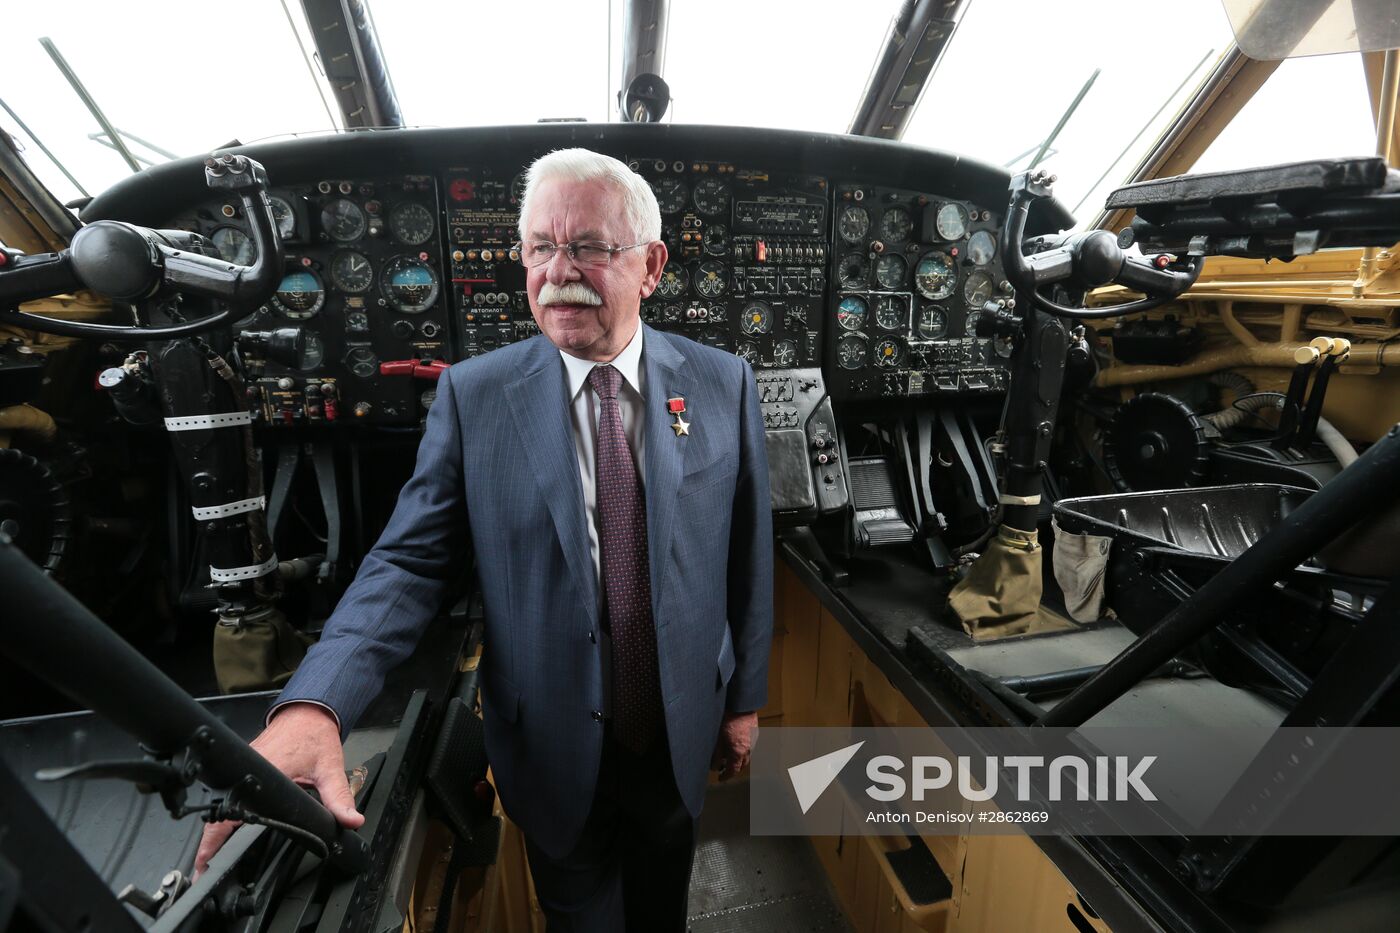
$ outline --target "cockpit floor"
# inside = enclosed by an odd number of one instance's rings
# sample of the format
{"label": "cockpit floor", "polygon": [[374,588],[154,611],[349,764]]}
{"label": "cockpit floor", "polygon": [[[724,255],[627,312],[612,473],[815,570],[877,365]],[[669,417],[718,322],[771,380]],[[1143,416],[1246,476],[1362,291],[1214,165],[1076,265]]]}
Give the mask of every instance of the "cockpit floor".
{"label": "cockpit floor", "polygon": [[758,836],[749,835],[749,798],[747,781],[711,786],[699,823],[699,839],[693,865],[690,890],[688,930],[692,933],[766,933],[777,930],[846,933],[853,930],[840,908],[810,840],[806,837]]}

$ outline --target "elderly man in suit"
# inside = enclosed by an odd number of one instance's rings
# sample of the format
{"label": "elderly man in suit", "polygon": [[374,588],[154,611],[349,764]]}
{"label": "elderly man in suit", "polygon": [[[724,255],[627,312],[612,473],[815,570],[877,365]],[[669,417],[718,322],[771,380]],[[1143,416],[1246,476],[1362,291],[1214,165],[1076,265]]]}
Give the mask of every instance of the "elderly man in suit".
{"label": "elderly man in suit", "polygon": [[[577,148],[550,153],[530,167],[519,228],[530,306],[543,335],[452,366],[440,379],[412,478],[403,489],[391,520],[307,658],[280,697],[254,747],[295,779],[314,786],[342,824],[360,825],[345,781],[341,739],[380,688],[386,671],[409,654],[472,547],[486,607],[482,686],[487,748],[501,802],[524,834],[537,892],[552,930],[683,930],[695,829],[710,766],[731,777],[746,764],[764,701],[772,619],[771,519],[763,427],[752,371],[741,358],[642,325],[639,303],[655,289],[667,260],[657,203],[647,183],[615,159]],[[223,825],[208,830],[196,861],[201,868],[230,831]]]}

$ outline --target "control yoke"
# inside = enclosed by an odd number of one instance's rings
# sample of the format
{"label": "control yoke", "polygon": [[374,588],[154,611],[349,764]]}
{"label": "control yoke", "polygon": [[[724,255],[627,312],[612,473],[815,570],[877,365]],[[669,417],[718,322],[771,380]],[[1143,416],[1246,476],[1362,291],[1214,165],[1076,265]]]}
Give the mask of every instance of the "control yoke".
{"label": "control yoke", "polygon": [[[202,236],[178,230],[155,230],[113,220],[96,221],[79,229],[66,250],[32,256],[0,248],[0,321],[33,330],[70,336],[145,342],[201,333],[222,324],[238,309],[263,304],[276,288],[282,274],[283,254],[267,194],[267,177],[262,165],[242,155],[226,154],[205,160],[205,181],[210,189],[239,195],[257,254],[252,265],[242,266],[220,259]],[[108,298],[133,302],[175,293],[224,301],[226,308],[194,320],[166,326],[139,325],[125,326],[62,320],[19,311],[18,304],[86,288]]]}
{"label": "control yoke", "polygon": [[[1112,233],[1100,229],[1053,236],[1040,236],[1025,242],[1024,233],[1031,203],[1051,197],[1050,187],[1056,177],[1039,171],[1019,174],[1011,179],[1009,210],[1001,234],[1000,250],[1008,279],[1041,310],[1060,317],[1079,319],[1107,318],[1153,309],[1179,296],[1195,283],[1203,265],[1203,257],[1193,256],[1183,261],[1167,253],[1146,260],[1128,254]],[[1065,282],[1072,288],[1085,290],[1114,283],[1147,294],[1145,298],[1105,308],[1086,309],[1070,307],[1056,303],[1039,292],[1039,287]],[[1023,252],[1025,246],[1034,250],[1029,256]]]}

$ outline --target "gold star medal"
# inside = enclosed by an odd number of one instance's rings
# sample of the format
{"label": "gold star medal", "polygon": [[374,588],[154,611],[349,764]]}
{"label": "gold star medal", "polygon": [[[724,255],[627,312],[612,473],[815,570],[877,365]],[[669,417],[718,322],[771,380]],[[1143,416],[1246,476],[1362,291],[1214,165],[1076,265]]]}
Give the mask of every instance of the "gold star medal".
{"label": "gold star medal", "polygon": [[689,434],[690,424],[682,418],[686,410],[685,400],[681,397],[674,397],[667,400],[668,410],[677,420],[671,425],[677,437]]}

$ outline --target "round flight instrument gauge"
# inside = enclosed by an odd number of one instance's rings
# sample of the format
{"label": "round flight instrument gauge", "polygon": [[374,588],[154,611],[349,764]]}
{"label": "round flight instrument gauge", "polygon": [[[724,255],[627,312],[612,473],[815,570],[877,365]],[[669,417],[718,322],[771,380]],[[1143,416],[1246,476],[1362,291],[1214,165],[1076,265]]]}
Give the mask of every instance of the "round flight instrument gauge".
{"label": "round flight instrument gauge", "polygon": [[653,190],[661,213],[666,214],[678,213],[685,207],[688,193],[686,187],[680,180],[672,178],[661,178],[652,183]]}
{"label": "round flight instrument gauge", "polygon": [[725,294],[727,287],[725,264],[717,261],[706,261],[699,265],[693,279],[695,289],[701,296],[709,298],[718,298]]}
{"label": "round flight instrument gauge", "polygon": [[876,322],[882,329],[891,330],[904,329],[907,325],[907,306],[904,300],[895,296],[881,296],[876,301]]}
{"label": "round flight instrument gauge", "polygon": [[722,224],[711,224],[703,231],[703,247],[706,254],[713,256],[726,256],[729,251],[729,233],[727,227]]}
{"label": "round flight instrument gauge", "polygon": [[345,361],[351,373],[357,377],[366,378],[372,377],[378,373],[378,359],[371,348],[364,346],[358,346],[351,349],[347,354]]}
{"label": "round flight instrument gauge", "polygon": [[1012,337],[1006,336],[998,336],[992,339],[992,348],[997,356],[1003,358],[1010,358],[1013,354],[1015,347]]}
{"label": "round flight instrument gauge", "polygon": [[889,336],[880,340],[875,344],[874,351],[875,365],[880,368],[894,368],[898,366],[902,358],[902,344],[896,339]]}
{"label": "round flight instrument gauge", "polygon": [[962,205],[949,201],[940,207],[936,216],[936,229],[939,236],[946,241],[958,240],[967,234],[968,213]]}
{"label": "round flight instrument gauge", "polygon": [[673,298],[678,297],[684,293],[688,284],[688,274],[685,268],[679,262],[670,261],[664,267],[655,292],[662,298]]}
{"label": "round flight instrument gauge", "polygon": [[429,265],[413,257],[400,256],[393,259],[385,266],[380,288],[392,306],[403,313],[415,314],[428,310],[436,300],[439,290],[438,277]]}
{"label": "round flight instrument gauge", "polygon": [[703,214],[712,216],[721,214],[727,211],[730,200],[729,186],[717,178],[707,178],[698,182],[693,189],[693,200],[697,210]]}
{"label": "round flight instrument gauge", "polygon": [[921,338],[928,340],[939,340],[947,335],[948,320],[944,310],[931,306],[920,309],[918,323],[918,332]]}
{"label": "round flight instrument gauge", "polygon": [[331,284],[339,290],[354,294],[363,293],[371,286],[373,278],[373,268],[370,260],[361,253],[351,250],[341,250],[334,255],[330,264],[330,274]]}
{"label": "round flight instrument gauge", "polygon": [[323,207],[320,217],[322,228],[330,238],[339,242],[349,242],[359,239],[366,231],[367,219],[363,210],[355,202],[342,198],[330,202]]}
{"label": "round flight instrument gauge", "polygon": [[283,198],[276,196],[269,196],[269,201],[272,213],[278,232],[279,238],[285,240],[293,237],[296,231],[296,218],[291,204]]}
{"label": "round flight instrument gauge", "polygon": [[922,296],[931,300],[940,300],[952,294],[956,287],[956,271],[952,260],[945,252],[933,251],[924,255],[917,264],[914,275],[915,286]]}
{"label": "round flight instrument gauge", "polygon": [[884,254],[877,259],[875,265],[875,278],[878,285],[882,288],[892,290],[901,288],[905,283],[908,267],[903,257],[895,254]]}
{"label": "round flight instrument gauge", "polygon": [[389,227],[394,237],[406,245],[420,245],[432,238],[435,226],[434,217],[426,206],[413,202],[406,202],[395,207],[389,217]]}
{"label": "round flight instrument gauge", "polygon": [[271,300],[274,309],[283,316],[295,320],[309,319],[317,314],[325,303],[325,291],[321,281],[314,273],[308,270],[296,270],[284,276]]}
{"label": "round flight instrument gauge", "polygon": [[841,259],[838,271],[839,280],[842,287],[849,288],[861,288],[866,284],[868,273],[868,266],[864,257],[858,254],[848,254]]}
{"label": "round flight instrument gauge", "polygon": [[868,312],[868,306],[864,299],[854,296],[847,296],[840,301],[836,314],[837,320],[840,327],[849,331],[858,331],[864,326]]}
{"label": "round flight instrument gauge", "polygon": [[838,341],[836,348],[837,361],[841,368],[848,370],[858,370],[866,364],[868,356],[868,346],[864,337],[854,334],[847,334]]}
{"label": "round flight instrument gauge", "polygon": [[913,228],[913,223],[910,213],[904,207],[893,207],[886,211],[881,219],[880,230],[885,239],[892,242],[901,242],[907,239]]}
{"label": "round flight instrument gauge", "polygon": [[772,314],[771,309],[766,303],[759,301],[753,301],[746,304],[740,316],[740,325],[743,332],[750,335],[767,334],[772,328]]}
{"label": "round flight instrument gauge", "polygon": [[303,338],[303,348],[295,368],[302,372],[309,372],[320,367],[324,359],[324,345],[317,334],[310,332],[305,332]]}
{"label": "round flight instrument gauge", "polygon": [[977,271],[969,275],[964,284],[963,291],[965,300],[970,308],[980,310],[985,303],[991,299],[994,291],[994,284],[990,275],[984,271]]}
{"label": "round flight instrument gauge", "polygon": [[870,217],[865,209],[857,206],[847,206],[842,211],[838,220],[838,231],[843,241],[852,244],[859,244],[868,234],[870,227]]}
{"label": "round flight instrument gauge", "polygon": [[214,230],[211,236],[212,241],[225,261],[242,266],[250,265],[255,260],[255,247],[250,237],[237,227],[225,226]]}
{"label": "round flight instrument gauge", "polygon": [[983,316],[982,310],[974,310],[969,312],[965,320],[964,327],[964,337],[978,337],[977,329],[979,324]]}
{"label": "round flight instrument gauge", "polygon": [[778,340],[774,345],[774,365],[785,368],[795,366],[797,362],[797,345],[793,340],[789,339]]}
{"label": "round flight instrument gauge", "polygon": [[683,312],[679,305],[672,304],[664,307],[662,311],[662,321],[666,323],[679,323],[683,317]]}
{"label": "round flight instrument gauge", "polygon": [[760,365],[760,352],[756,343],[748,340],[742,340],[738,342],[734,353],[753,367]]}
{"label": "round flight instrument gauge", "polygon": [[985,265],[992,261],[996,254],[997,242],[996,238],[992,232],[987,230],[979,230],[970,237],[967,248],[967,257],[975,264],[979,266]]}
{"label": "round flight instrument gauge", "polygon": [[722,323],[726,321],[727,317],[727,312],[724,304],[717,304],[709,308],[708,321],[716,323]]}

